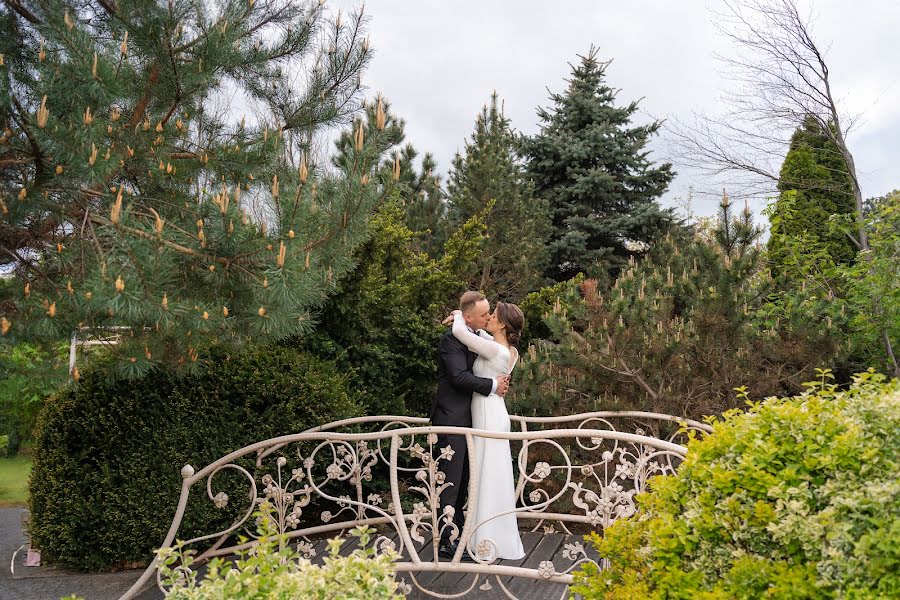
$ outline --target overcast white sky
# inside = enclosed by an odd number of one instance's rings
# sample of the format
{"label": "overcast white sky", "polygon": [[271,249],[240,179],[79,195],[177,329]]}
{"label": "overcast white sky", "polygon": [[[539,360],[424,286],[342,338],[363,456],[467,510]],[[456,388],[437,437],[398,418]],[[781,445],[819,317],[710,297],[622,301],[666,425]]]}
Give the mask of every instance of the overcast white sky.
{"label": "overcast white sky", "polygon": [[[421,152],[433,152],[443,173],[472,130],[475,116],[495,88],[505,101],[506,113],[517,130],[530,134],[538,130],[536,107],[549,105],[547,89],[563,92],[571,63],[595,44],[602,58],[615,60],[607,71],[609,85],[619,89],[621,102],[642,98],[642,118],[689,118],[692,112],[716,112],[722,82],[713,53],[728,51],[713,29],[709,9],[718,7],[717,0],[543,0],[370,0],[366,5],[374,59],[363,80],[371,95],[380,91],[391,101],[394,112],[407,121],[407,138]],[[861,174],[864,197],[882,195],[900,187],[900,47],[896,42],[900,24],[900,3],[895,0],[820,0],[806,3],[818,16],[812,28],[820,48],[826,48],[836,93],[851,112],[865,112],[862,123],[849,140]],[[662,203],[667,205],[686,195],[689,186],[709,189],[711,183],[678,168],[679,174]],[[716,205],[712,199],[696,198],[692,207],[697,214],[713,214]],[[672,160],[664,139],[654,144],[656,160]],[[328,0],[331,10],[347,10],[360,4],[351,0]]]}

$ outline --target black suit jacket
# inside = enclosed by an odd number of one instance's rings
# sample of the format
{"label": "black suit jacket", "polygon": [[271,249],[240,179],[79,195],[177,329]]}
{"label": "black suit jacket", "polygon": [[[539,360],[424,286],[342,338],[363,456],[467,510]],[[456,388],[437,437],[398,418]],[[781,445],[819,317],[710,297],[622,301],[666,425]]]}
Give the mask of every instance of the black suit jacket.
{"label": "black suit jacket", "polygon": [[472,423],[471,410],[471,401],[473,391],[485,396],[490,395],[493,385],[493,379],[474,376],[471,369],[477,356],[453,336],[452,332],[447,332],[440,340],[438,346],[438,384],[430,417],[433,424],[466,427],[470,427]]}

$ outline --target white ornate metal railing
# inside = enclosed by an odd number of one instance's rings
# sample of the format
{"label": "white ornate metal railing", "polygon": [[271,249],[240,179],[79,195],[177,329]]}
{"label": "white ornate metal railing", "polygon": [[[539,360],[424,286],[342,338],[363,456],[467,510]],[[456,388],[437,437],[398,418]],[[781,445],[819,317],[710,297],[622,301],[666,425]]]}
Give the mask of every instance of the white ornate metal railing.
{"label": "white ornate metal railing", "polygon": [[[382,532],[374,543],[380,552],[389,547],[401,554],[396,566],[399,575],[426,594],[438,597],[460,597],[476,588],[489,589],[493,580],[508,597],[515,598],[501,578],[516,577],[567,585],[572,582],[572,571],[589,559],[581,542],[566,544],[563,557],[570,564],[562,568],[548,559],[533,567],[515,566],[491,559],[490,540],[470,548],[471,535],[480,525],[468,510],[461,532],[448,514],[439,514],[439,497],[445,483],[441,466],[450,456],[436,445],[439,433],[464,436],[470,464],[474,468],[474,441],[477,437],[509,440],[517,468],[516,513],[519,523],[534,522],[532,531],[600,531],[616,520],[633,515],[637,509],[634,497],[653,475],[671,474],[685,456],[684,442],[691,431],[704,435],[712,429],[706,424],[665,415],[639,412],[597,412],[564,417],[510,417],[515,431],[504,433],[465,428],[428,426],[427,418],[384,416],[348,419],[243,447],[197,471],[190,465],[183,466],[181,495],[171,526],[161,547],[170,548],[181,530],[189,501],[209,503],[234,519],[218,532],[197,534],[183,545],[196,551],[195,563],[215,557],[229,555],[252,546],[256,528],[250,518],[264,500],[270,505],[280,533],[297,542],[297,549],[311,555],[316,537],[342,535],[359,524],[379,527]],[[470,573],[470,578],[452,595],[430,589],[416,575],[429,572]],[[461,541],[453,560],[442,559],[437,551],[441,530]],[[161,586],[155,559],[122,599],[133,598],[155,573]],[[470,468],[469,504],[476,502],[479,489],[477,469]],[[190,494],[196,485],[205,487],[205,495]],[[468,550],[474,561],[462,561],[463,548]],[[251,541],[235,544],[238,533]]]}

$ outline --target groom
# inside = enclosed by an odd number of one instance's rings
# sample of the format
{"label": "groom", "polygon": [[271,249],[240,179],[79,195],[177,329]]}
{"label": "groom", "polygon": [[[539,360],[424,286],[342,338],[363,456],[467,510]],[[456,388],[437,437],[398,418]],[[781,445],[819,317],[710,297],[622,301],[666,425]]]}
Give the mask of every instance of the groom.
{"label": "groom", "polygon": [[[505,395],[510,377],[505,376],[494,379],[475,376],[471,371],[477,355],[470,351],[448,331],[440,340],[438,346],[438,383],[430,417],[433,426],[445,426],[472,427],[471,404],[473,391],[488,397],[493,393]],[[434,451],[437,457],[441,449],[449,445],[454,453],[450,460],[441,460],[438,468],[445,473],[445,482],[450,484],[440,496],[439,517],[435,529],[440,530],[441,517],[446,506],[452,506],[455,512],[453,520],[461,534],[464,521],[463,508],[467,498],[469,467],[465,437],[457,435],[440,435]],[[482,293],[469,291],[460,298],[460,308],[467,326],[472,331],[485,329],[490,317],[490,304]],[[443,558],[451,558],[455,553],[457,544],[450,542],[450,526],[441,533],[439,552]]]}

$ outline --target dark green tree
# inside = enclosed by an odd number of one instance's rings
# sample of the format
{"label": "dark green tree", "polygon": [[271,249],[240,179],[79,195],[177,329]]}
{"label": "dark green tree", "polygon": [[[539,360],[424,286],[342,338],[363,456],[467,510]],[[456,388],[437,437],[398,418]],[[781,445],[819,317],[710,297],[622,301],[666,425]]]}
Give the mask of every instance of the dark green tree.
{"label": "dark green tree", "polygon": [[362,14],[331,18],[321,2],[292,0],[229,0],[213,5],[177,0],[167,3],[49,0],[0,6],[0,128],[0,242],[3,268],[14,270],[19,282],[0,316],[3,339],[68,337],[76,328],[124,327],[123,343],[114,348],[118,373],[135,377],[165,363],[191,366],[209,339],[237,344],[260,338],[278,338],[309,331],[312,313],[352,264],[351,249],[365,238],[367,218],[383,190],[371,180],[390,143],[390,133],[353,128],[350,151],[338,170],[327,172],[308,161],[308,150],[320,129],[347,123],[359,106],[360,77],[369,57]]}
{"label": "dark green tree", "polygon": [[472,219],[455,232],[447,243],[441,258],[437,260],[415,250],[416,235],[404,224],[404,211],[397,199],[381,207],[370,223],[371,238],[354,253],[356,267],[339,281],[339,291],[329,299],[321,313],[321,322],[315,332],[297,341],[305,349],[335,362],[352,375],[355,389],[361,392],[361,400],[368,414],[409,414],[428,415],[435,384],[437,341],[447,329],[439,324],[454,306],[474,270],[485,226],[477,219]]}
{"label": "dark green tree", "polygon": [[470,283],[473,288],[481,290],[492,299],[515,301],[541,286],[546,265],[546,242],[549,231],[549,217],[545,202],[535,197],[516,153],[516,138],[495,94],[477,117],[471,141],[467,142],[464,154],[456,154],[448,179],[448,203],[452,223],[461,223],[475,215],[485,214],[488,239],[478,260],[479,273]]}
{"label": "dark green tree", "polygon": [[[794,133],[780,173],[779,190],[781,194],[769,210],[771,233],[767,244],[769,265],[774,275],[798,279],[797,262],[803,262],[803,257],[795,254],[804,247],[816,252],[824,251],[835,264],[847,264],[855,259],[857,248],[840,223],[853,222],[856,211],[852,181],[842,154],[830,136],[823,132],[817,120],[810,117]],[[789,241],[803,238],[803,243],[800,248]]]}
{"label": "dark green tree", "polygon": [[451,223],[449,218],[446,195],[441,185],[440,175],[436,174],[437,165],[432,154],[427,153],[422,157],[421,167],[409,185],[408,198],[405,202],[407,227],[418,234],[415,247],[433,257],[439,258],[443,251],[444,245],[452,233]]}
{"label": "dark green tree", "polygon": [[615,104],[617,91],[606,84],[605,73],[609,63],[597,59],[597,49],[593,48],[573,69],[567,92],[551,94],[552,108],[538,110],[541,126],[539,133],[522,139],[521,149],[537,196],[547,202],[552,215],[552,231],[549,244],[550,260],[546,275],[557,281],[567,280],[581,272],[593,277],[603,270],[616,270],[628,262],[629,257],[656,238],[671,220],[671,213],[660,208],[656,200],[663,194],[674,175],[670,163],[654,166],[649,157],[648,142],[661,126],[659,120],[637,127],[630,125],[638,107],[637,101],[621,107]]}

